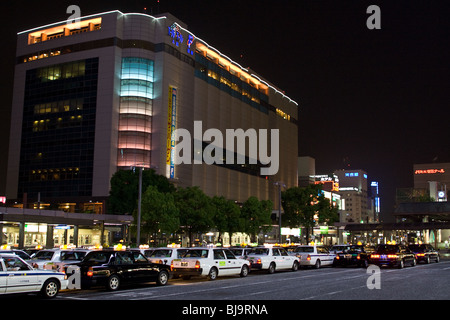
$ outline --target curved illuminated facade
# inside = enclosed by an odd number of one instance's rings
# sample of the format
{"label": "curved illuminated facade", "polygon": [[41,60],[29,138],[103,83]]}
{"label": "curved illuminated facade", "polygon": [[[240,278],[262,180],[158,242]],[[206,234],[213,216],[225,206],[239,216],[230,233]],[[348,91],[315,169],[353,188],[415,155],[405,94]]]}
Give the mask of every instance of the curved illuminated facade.
{"label": "curved illuminated facade", "polygon": [[[278,202],[278,190],[273,182],[282,181],[289,187],[297,184],[297,129],[298,104],[275,86],[252,71],[243,67],[199,37],[190,32],[185,24],[168,13],[155,17],[145,14],[111,11],[81,18],[80,26],[62,21],[18,33],[17,52],[7,184],[7,198],[35,202],[39,193],[43,201],[78,205],[92,201],[104,202],[109,194],[111,176],[118,170],[136,167],[153,168],[159,173],[166,176],[179,186],[198,186],[209,195],[221,195],[241,203],[251,196]],[[213,127],[225,133],[227,129],[279,130],[279,171],[274,175],[262,177],[260,169],[263,165],[259,158],[255,163],[234,164],[178,164],[175,150],[177,128],[194,133],[194,123],[202,122],[203,131]],[[201,147],[193,150],[192,159],[210,146],[208,142],[196,143],[197,137],[193,137],[192,145]],[[234,153],[231,158],[250,160],[249,153],[246,149],[243,154]]]}

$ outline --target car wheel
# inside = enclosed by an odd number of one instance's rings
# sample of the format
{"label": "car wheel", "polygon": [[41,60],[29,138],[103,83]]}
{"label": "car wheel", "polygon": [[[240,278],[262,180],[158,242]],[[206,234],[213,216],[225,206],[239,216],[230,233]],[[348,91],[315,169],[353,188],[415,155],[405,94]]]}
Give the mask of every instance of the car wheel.
{"label": "car wheel", "polygon": [[426,264],[429,264],[430,263],[430,259],[428,255],[425,261]]}
{"label": "car wheel", "polygon": [[369,264],[368,260],[363,260],[361,264],[362,267],[367,269],[369,265]]}
{"label": "car wheel", "polygon": [[208,276],[209,280],[215,280],[217,278],[218,274],[218,273],[217,269],[213,267],[214,268],[211,268]]}
{"label": "car wheel", "polygon": [[275,264],[273,263],[274,262],[270,263],[268,270],[268,272],[269,274],[273,274],[275,272],[275,268],[276,268]]}
{"label": "car wheel", "polygon": [[115,275],[111,275],[113,276],[110,276],[107,282],[107,289],[111,291],[113,291],[118,290],[118,289],[120,286],[120,280],[119,276]]}
{"label": "car wheel", "polygon": [[298,262],[296,261],[295,260],[292,267],[292,271],[297,271],[299,268]]}
{"label": "car wheel", "polygon": [[241,271],[240,276],[242,277],[246,277],[248,275],[249,271],[249,269],[247,265],[243,265]]}
{"label": "car wheel", "polygon": [[315,269],[319,269],[321,265],[321,263],[319,259],[317,259],[315,264],[314,267]]}
{"label": "car wheel", "polygon": [[438,254],[435,260],[435,261],[437,264],[440,260],[440,258]]}
{"label": "car wheel", "polygon": [[404,267],[404,261],[403,260],[404,259],[400,260],[398,268],[401,269],[405,268]]}
{"label": "car wheel", "polygon": [[158,275],[156,283],[160,286],[164,286],[168,283],[169,277],[169,273],[165,270],[161,270]]}
{"label": "car wheel", "polygon": [[411,265],[412,267],[416,266],[417,262],[415,258],[413,258]]}
{"label": "car wheel", "polygon": [[58,294],[59,290],[59,281],[55,279],[48,279],[44,284],[41,290],[41,295],[46,298],[53,298]]}

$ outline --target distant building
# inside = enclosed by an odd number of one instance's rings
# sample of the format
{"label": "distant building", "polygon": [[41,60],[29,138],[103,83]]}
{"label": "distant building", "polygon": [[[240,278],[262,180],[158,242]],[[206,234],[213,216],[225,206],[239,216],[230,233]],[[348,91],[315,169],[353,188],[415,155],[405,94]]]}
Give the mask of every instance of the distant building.
{"label": "distant building", "polygon": [[362,170],[338,170],[333,173],[339,178],[339,193],[344,203],[345,216],[341,218],[340,222],[359,223],[369,223],[374,221],[374,212],[368,192],[368,177],[366,172]]}

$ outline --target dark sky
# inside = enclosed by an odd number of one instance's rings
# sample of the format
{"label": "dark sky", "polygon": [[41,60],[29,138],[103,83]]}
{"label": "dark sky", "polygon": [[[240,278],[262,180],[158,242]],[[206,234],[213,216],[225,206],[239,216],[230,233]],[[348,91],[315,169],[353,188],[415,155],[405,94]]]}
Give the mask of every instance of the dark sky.
{"label": "dark sky", "polygon": [[[160,0],[158,5],[156,0],[102,1],[72,1],[1,1],[2,27],[0,33],[2,39],[0,124],[2,141],[0,145],[0,154],[6,155],[8,121],[11,102],[16,33],[34,27],[67,19],[66,8],[72,4],[80,5],[82,16],[117,9],[123,12],[142,12],[145,7],[154,14],[168,11],[186,23],[190,31],[245,67],[249,67],[280,88],[299,103],[299,155],[308,155],[316,158],[316,172],[321,175],[346,167],[366,170],[370,180],[379,181],[383,214],[388,215],[392,210],[396,187],[413,187],[413,163],[450,162],[449,98],[450,86],[450,1],[404,1],[282,0],[272,1]],[[381,30],[370,30],[366,27],[367,7],[374,4],[381,8]],[[6,159],[3,155],[0,160],[0,179],[4,176]]]}

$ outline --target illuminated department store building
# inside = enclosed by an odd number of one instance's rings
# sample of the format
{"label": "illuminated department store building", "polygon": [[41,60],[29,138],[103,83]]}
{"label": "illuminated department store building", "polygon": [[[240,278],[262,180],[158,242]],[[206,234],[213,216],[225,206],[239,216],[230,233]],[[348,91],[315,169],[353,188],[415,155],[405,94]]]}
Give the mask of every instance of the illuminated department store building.
{"label": "illuminated department store building", "polygon": [[[68,24],[65,20],[18,33],[7,181],[7,200],[19,207],[36,208],[51,204],[52,209],[68,212],[87,212],[106,215],[106,200],[109,194],[110,179],[117,170],[137,167],[152,168],[181,187],[198,186],[209,196],[221,195],[241,203],[252,196],[278,203],[278,188],[274,183],[281,180],[288,187],[297,185],[297,129],[298,104],[273,85],[252,71],[241,66],[190,32],[185,24],[168,13],[157,17],[136,13],[124,14],[118,10],[80,18],[81,22]],[[225,135],[226,129],[268,129],[279,129],[279,170],[275,175],[261,176],[262,161],[251,163],[247,149],[244,156],[245,163],[203,164],[177,164],[173,147],[175,143],[174,129],[185,129],[192,134],[194,130],[194,121],[201,121],[203,133],[209,128],[219,129]],[[32,220],[13,225],[19,233],[16,238],[25,238],[23,225]],[[3,214],[3,237],[8,237],[8,218]],[[49,230],[47,225],[32,226],[34,231]],[[192,147],[192,158],[203,151]],[[205,150],[210,142],[203,139],[200,145]],[[192,146],[198,145],[193,134]],[[233,150],[235,159],[242,155]],[[84,231],[80,228],[77,232],[80,238]],[[273,148],[269,144],[268,155]]]}

